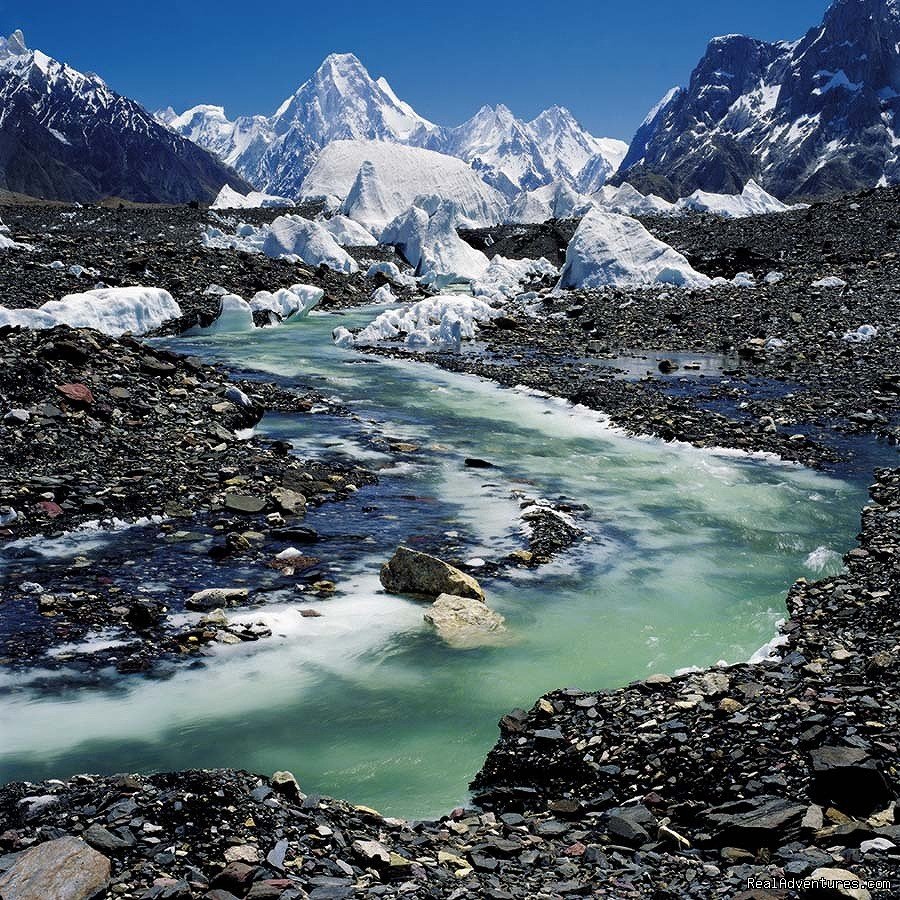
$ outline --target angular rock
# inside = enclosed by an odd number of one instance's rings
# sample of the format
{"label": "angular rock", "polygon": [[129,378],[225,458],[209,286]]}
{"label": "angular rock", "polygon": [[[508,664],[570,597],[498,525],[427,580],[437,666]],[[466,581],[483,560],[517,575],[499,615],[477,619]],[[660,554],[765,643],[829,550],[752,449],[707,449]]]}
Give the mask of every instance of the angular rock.
{"label": "angular rock", "polygon": [[204,611],[213,610],[220,607],[237,605],[249,597],[249,590],[245,588],[208,588],[194,593],[184,604],[190,609]]}
{"label": "angular rock", "polygon": [[379,579],[387,592],[394,593],[418,595],[437,599],[442,593],[484,601],[484,594],[476,579],[433,556],[400,546],[391,560],[382,566]]}
{"label": "angular rock", "polygon": [[251,495],[247,495],[232,493],[226,493],[224,499],[224,505],[227,510],[244,514],[256,514],[262,512],[266,506],[266,500]]}

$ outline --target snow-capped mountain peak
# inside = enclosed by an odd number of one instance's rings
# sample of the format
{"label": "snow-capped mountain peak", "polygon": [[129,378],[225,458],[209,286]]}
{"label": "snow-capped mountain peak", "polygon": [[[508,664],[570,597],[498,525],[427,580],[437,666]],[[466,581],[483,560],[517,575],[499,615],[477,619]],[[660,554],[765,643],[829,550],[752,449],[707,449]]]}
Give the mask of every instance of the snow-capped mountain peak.
{"label": "snow-capped mountain peak", "polygon": [[670,92],[651,112],[636,134],[619,176],[639,185],[674,197],[698,190],[738,193],[752,178],[777,197],[805,197],[858,189],[900,179],[900,2],[896,0],[834,0],[820,23],[798,41],[769,43],[738,34],[712,38],[687,87]]}
{"label": "snow-capped mountain peak", "polygon": [[30,53],[26,45],[23,32],[17,29],[7,38],[0,37],[0,65],[11,60],[16,60]]}
{"label": "snow-capped mountain peak", "polygon": [[212,155],[160,125],[141,105],[114,92],[98,75],[81,72],[37,50],[28,49],[21,31],[15,31],[7,38],[0,38],[0,161],[0,188],[39,197],[87,202],[110,196],[149,202],[177,202],[212,199],[226,182],[243,191],[249,186]]}
{"label": "snow-capped mountain peak", "polygon": [[592,163],[590,183],[596,190],[617,167],[626,149],[624,143],[595,138],[582,128],[568,110],[559,106],[550,107],[529,123],[519,119],[504,104],[482,106],[471,119],[456,128],[439,127],[417,113],[410,104],[400,99],[384,76],[374,79],[357,56],[351,53],[331,53],[308,79],[268,119],[259,116],[230,122],[219,106],[197,106],[176,117],[165,111],[158,116],[161,121],[216,153],[246,176],[257,188],[276,194],[296,198],[303,180],[323,148],[335,140],[363,140],[405,144],[454,156],[468,162],[488,183],[510,197],[560,179],[574,186],[583,167]]}

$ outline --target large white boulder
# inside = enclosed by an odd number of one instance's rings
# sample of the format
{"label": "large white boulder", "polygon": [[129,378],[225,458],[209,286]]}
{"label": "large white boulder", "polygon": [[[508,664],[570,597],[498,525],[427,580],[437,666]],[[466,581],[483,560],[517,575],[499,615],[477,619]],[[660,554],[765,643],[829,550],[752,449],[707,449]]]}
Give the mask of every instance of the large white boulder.
{"label": "large white boulder", "polygon": [[441,593],[424,616],[425,621],[434,627],[437,633],[448,645],[457,649],[469,649],[481,646],[499,643],[506,632],[504,618],[480,600],[443,593]]}

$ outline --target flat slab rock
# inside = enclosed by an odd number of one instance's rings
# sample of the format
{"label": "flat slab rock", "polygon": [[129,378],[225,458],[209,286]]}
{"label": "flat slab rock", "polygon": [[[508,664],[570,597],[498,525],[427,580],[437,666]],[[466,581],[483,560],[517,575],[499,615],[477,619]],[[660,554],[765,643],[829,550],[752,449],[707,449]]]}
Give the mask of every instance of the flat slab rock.
{"label": "flat slab rock", "polygon": [[90,900],[107,886],[110,876],[110,860],[78,838],[68,836],[36,845],[23,852],[12,866],[0,878],[0,896],[5,900]]}

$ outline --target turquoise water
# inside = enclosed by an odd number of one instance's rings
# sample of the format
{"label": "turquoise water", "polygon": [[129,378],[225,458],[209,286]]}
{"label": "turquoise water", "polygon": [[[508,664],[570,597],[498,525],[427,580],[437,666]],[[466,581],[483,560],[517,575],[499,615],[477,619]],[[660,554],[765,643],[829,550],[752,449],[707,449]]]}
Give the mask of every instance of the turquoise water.
{"label": "turquoise water", "polygon": [[[179,670],[165,681],[130,678],[86,688],[39,692],[23,678],[9,678],[0,701],[0,780],[57,776],[80,771],[158,770],[199,766],[234,766],[267,773],[290,768],[307,790],[338,795],[395,815],[422,816],[443,813],[466,798],[468,784],[497,735],[496,721],[511,706],[530,706],[539,695],[557,687],[609,688],[655,672],[744,660],[771,638],[792,580],[834,570],[857,531],[864,487],[784,464],[622,436],[597,413],[410,362],[365,357],[330,344],[331,328],[368,319],[363,312],[346,317],[318,314],[292,326],[240,334],[200,335],[172,342],[178,349],[318,390],[349,407],[354,415],[271,416],[260,430],[292,441],[300,455],[335,454],[381,470],[381,485],[362,489],[349,503],[313,512],[309,520],[327,539],[315,552],[328,557],[338,577],[339,595],[321,605],[322,618],[301,618],[295,604],[273,601],[245,617],[270,623],[275,637],[252,645],[222,648],[201,668]],[[504,646],[459,651],[444,646],[423,624],[423,604],[381,594],[377,569],[400,542],[455,541],[463,558],[495,559],[520,545],[519,496],[567,498],[590,505],[587,539],[548,567],[483,581],[491,606],[506,616],[510,639]],[[376,440],[383,434],[418,445],[418,452],[399,457],[379,451]],[[492,461],[496,469],[468,470],[462,461],[472,455]]]}

